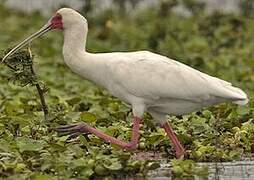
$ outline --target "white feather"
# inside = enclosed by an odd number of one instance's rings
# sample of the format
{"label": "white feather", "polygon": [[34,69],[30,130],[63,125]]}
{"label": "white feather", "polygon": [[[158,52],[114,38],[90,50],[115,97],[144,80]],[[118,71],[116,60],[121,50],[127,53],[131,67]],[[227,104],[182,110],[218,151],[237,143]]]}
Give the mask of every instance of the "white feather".
{"label": "white feather", "polygon": [[[145,111],[149,112],[160,122],[166,121],[166,114],[185,114],[190,112],[199,110],[204,107],[224,102],[231,102],[242,105],[248,102],[247,95],[240,89],[232,86],[229,82],[210,76],[181,63],[161,55],[146,51],[126,52],[102,53],[88,53],[83,48],[82,42],[86,42],[87,26],[87,21],[77,13],[68,9],[59,11],[63,17],[64,31],[64,44],[63,53],[66,64],[75,72],[86,78],[107,89],[111,94],[132,105],[133,111],[135,116],[141,116]],[[75,23],[73,24],[73,18]]]}

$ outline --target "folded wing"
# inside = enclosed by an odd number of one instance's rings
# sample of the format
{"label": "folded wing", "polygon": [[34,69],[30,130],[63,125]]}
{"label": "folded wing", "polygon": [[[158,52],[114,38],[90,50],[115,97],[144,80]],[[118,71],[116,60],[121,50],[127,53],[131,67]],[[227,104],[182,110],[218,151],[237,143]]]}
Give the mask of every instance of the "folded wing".
{"label": "folded wing", "polygon": [[230,83],[203,73],[188,66],[160,55],[149,52],[136,52],[129,55],[115,63],[110,63],[110,72],[112,72],[112,77],[114,81],[120,85],[127,91],[133,95],[144,98],[152,99],[167,98],[181,99],[195,102],[210,101],[220,98],[225,101],[232,101],[239,104],[244,104],[248,102],[247,96],[241,89],[234,87]]}

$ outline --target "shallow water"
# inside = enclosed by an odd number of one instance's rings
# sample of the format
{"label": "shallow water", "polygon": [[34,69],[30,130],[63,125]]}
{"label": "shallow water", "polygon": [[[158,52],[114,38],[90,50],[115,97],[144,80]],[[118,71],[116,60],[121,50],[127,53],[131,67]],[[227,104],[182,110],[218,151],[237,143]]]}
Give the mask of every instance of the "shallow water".
{"label": "shallow water", "polygon": [[[199,165],[204,166],[208,166],[209,170],[209,180],[254,180],[254,161],[249,160],[246,160],[242,161],[231,162],[217,163],[199,163]],[[171,168],[171,164],[169,163],[167,164],[161,164],[161,168],[157,169],[153,171],[149,172],[148,177],[149,180],[163,180],[174,179],[173,177],[172,179]],[[199,180],[201,178],[197,177],[195,179]]]}

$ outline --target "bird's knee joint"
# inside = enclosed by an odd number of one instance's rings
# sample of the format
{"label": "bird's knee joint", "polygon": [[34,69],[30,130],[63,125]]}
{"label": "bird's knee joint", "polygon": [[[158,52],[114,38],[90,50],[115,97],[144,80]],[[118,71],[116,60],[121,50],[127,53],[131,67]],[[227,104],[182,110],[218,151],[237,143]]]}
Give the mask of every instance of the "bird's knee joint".
{"label": "bird's knee joint", "polygon": [[131,142],[129,143],[125,146],[126,151],[127,150],[132,150],[137,149],[138,145],[138,143]]}
{"label": "bird's knee joint", "polygon": [[83,131],[87,131],[87,129],[88,125],[85,123],[79,123],[78,125],[77,123],[76,129],[82,132]]}

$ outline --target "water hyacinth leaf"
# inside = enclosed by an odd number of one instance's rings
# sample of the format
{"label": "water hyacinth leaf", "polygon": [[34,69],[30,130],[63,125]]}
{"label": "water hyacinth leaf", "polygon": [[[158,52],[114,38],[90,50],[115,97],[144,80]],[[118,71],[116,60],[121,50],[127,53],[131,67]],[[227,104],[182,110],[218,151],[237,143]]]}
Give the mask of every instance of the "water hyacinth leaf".
{"label": "water hyacinth leaf", "polygon": [[47,175],[39,174],[35,176],[34,179],[37,180],[56,180],[57,178],[53,176]]}
{"label": "water hyacinth leaf", "polygon": [[72,106],[80,102],[81,100],[81,98],[77,97],[76,97],[66,100],[67,103]]}
{"label": "water hyacinth leaf", "polygon": [[29,151],[39,151],[43,149],[46,145],[46,142],[45,142],[41,140],[34,140],[24,137],[20,137],[16,139],[17,145],[18,149],[19,147],[20,152]]}
{"label": "water hyacinth leaf", "polygon": [[96,122],[97,118],[96,117],[93,113],[88,112],[84,112],[80,114],[80,117],[82,121],[90,123]]}
{"label": "water hyacinth leaf", "polygon": [[90,177],[94,174],[94,170],[90,168],[86,168],[88,167],[84,168],[79,172],[81,177],[84,178],[90,179],[88,178]]}
{"label": "water hyacinth leaf", "polygon": [[208,168],[205,166],[202,167],[200,166],[195,162],[191,160],[178,160],[174,159],[173,161],[172,159],[172,170],[176,176],[177,177],[185,179],[185,178],[194,179],[194,174],[198,174],[200,177],[198,178],[204,179],[202,178],[207,179],[208,177]]}
{"label": "water hyacinth leaf", "polygon": [[114,162],[113,159],[110,165],[108,165],[104,164],[105,167],[110,170],[118,170],[122,169],[122,167],[121,163],[116,160]]}
{"label": "water hyacinth leaf", "polygon": [[0,148],[1,152],[10,152],[11,150],[11,146],[10,142],[9,142],[4,139],[0,139]]}
{"label": "water hyacinth leaf", "polygon": [[84,166],[85,168],[87,161],[83,159],[76,159],[71,162],[73,164],[74,168],[80,167]]}
{"label": "water hyacinth leaf", "polygon": [[104,175],[108,175],[110,173],[107,168],[102,165],[103,164],[99,164],[95,166],[94,172],[99,175],[103,176]]}

